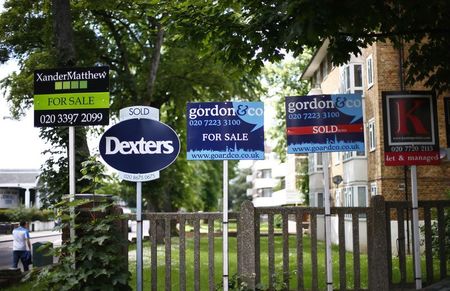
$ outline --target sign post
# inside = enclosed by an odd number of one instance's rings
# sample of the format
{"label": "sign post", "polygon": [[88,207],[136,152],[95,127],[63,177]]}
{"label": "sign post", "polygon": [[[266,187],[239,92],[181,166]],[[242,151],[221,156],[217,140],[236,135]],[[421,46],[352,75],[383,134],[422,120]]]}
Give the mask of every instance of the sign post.
{"label": "sign post", "polygon": [[417,165],[436,165],[440,163],[439,139],[435,96],[429,92],[423,91],[404,92],[382,92],[384,128],[384,149],[385,153],[384,160],[386,166],[410,166],[411,176],[412,214],[414,262],[415,277],[416,289],[422,289],[422,284],[420,258],[419,223],[418,206],[417,175]]}
{"label": "sign post", "polygon": [[[364,138],[362,104],[362,99],[360,94],[336,94],[334,95],[324,95],[292,96],[286,97],[286,120],[288,153],[292,154],[303,153],[322,153],[342,151],[365,151]],[[333,291],[333,286],[331,245],[331,220],[329,182],[330,178],[328,168],[328,154],[324,154],[322,159],[323,163],[324,180],[325,232],[326,247],[325,250],[327,278],[327,291]]]}
{"label": "sign post", "polygon": [[187,103],[187,160],[223,160],[223,219],[222,223],[223,227],[223,287],[225,291],[228,290],[228,186],[228,160],[253,160],[264,159],[264,107],[262,102],[205,102],[201,103]]}
{"label": "sign post", "polygon": [[159,171],[167,167],[175,161],[180,151],[180,142],[177,134],[168,126],[159,121],[159,110],[155,108],[143,106],[126,107],[120,110],[120,122],[109,129],[102,135],[99,146],[100,153],[105,162],[112,167],[119,171],[121,178],[128,181],[136,182],[136,223],[137,227],[136,236],[136,266],[137,270],[136,275],[136,290],[143,291],[143,276],[142,217],[142,182],[154,180],[159,178]]}
{"label": "sign post", "polygon": [[[68,147],[69,163],[69,196],[70,202],[74,200],[76,190],[75,171],[75,126],[98,125],[109,125],[109,67],[90,67],[88,68],[65,68],[36,70],[34,73],[34,127],[43,127],[69,126],[69,143]],[[70,237],[72,241],[75,236],[74,227],[70,227]],[[74,217],[73,208],[71,208],[71,216]]]}

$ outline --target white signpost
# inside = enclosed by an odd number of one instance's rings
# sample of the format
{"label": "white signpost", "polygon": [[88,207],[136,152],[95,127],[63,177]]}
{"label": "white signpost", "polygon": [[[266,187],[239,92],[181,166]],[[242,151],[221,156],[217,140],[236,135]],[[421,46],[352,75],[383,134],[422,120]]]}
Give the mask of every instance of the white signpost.
{"label": "white signpost", "polygon": [[223,227],[223,290],[227,291],[229,283],[228,262],[228,160],[253,160],[264,159],[264,107],[262,102],[203,102],[199,103],[188,103],[187,108],[187,114],[188,118],[187,127],[187,160],[223,160],[223,197],[222,202],[223,219],[222,223]]}
{"label": "white signpost", "polygon": [[136,182],[136,221],[137,227],[136,236],[136,265],[137,269],[136,274],[136,290],[143,291],[143,265],[142,226],[142,182],[154,180],[159,178],[159,171],[165,168],[175,161],[180,151],[180,143],[177,135],[171,128],[164,124],[159,122],[159,110],[153,107],[141,106],[134,106],[125,108],[120,110],[120,122],[105,132],[101,138],[99,147],[100,153],[106,163],[118,170],[121,178],[128,181]]}
{"label": "white signpost", "polygon": [[286,97],[286,120],[288,153],[292,154],[322,152],[323,170],[324,198],[325,222],[325,237],[326,245],[325,249],[326,265],[326,283],[328,291],[333,291],[332,261],[331,244],[331,224],[329,172],[328,167],[328,152],[333,152],[354,150],[365,151],[364,140],[363,117],[362,106],[363,108],[363,101],[360,94],[334,94],[332,95],[324,95],[290,96]]}

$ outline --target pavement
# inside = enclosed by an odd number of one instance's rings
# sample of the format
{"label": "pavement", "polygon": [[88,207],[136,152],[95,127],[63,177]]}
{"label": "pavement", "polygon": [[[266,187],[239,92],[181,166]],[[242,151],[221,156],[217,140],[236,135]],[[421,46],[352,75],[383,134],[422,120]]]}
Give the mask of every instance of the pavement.
{"label": "pavement", "polygon": [[[0,269],[10,268],[12,261],[12,244],[13,238],[11,234],[0,234]],[[43,243],[46,242],[51,242],[55,246],[61,246],[61,232],[57,231],[35,231],[30,233],[31,243],[32,244],[39,242]],[[21,264],[18,265],[21,266]]]}
{"label": "pavement", "polygon": [[[30,237],[32,241],[35,239],[41,238],[50,237],[57,235],[61,235],[61,231],[54,231],[51,230],[47,231],[40,231],[30,232]],[[0,234],[0,243],[7,242],[12,242],[13,238],[12,239],[12,234]],[[136,233],[134,232],[130,232],[129,231],[128,236],[129,241],[136,239]],[[149,237],[148,236],[148,231],[147,233],[143,232],[143,238]]]}
{"label": "pavement", "polygon": [[[32,240],[36,238],[41,238],[53,236],[62,234],[58,231],[53,231],[49,230],[51,231],[40,231],[30,232],[30,237]],[[5,242],[10,242],[13,240],[12,235],[13,234],[0,234],[0,243]]]}

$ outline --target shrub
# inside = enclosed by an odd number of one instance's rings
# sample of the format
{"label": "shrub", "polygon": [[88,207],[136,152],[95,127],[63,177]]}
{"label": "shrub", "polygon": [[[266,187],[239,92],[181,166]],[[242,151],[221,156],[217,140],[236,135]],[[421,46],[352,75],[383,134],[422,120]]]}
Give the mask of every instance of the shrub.
{"label": "shrub", "polygon": [[0,222],[10,222],[31,221],[47,221],[51,220],[53,216],[53,212],[50,210],[40,210],[36,208],[30,208],[18,207],[20,208],[8,209],[4,209],[0,210]]}
{"label": "shrub", "polygon": [[[112,214],[111,205],[104,202],[95,202],[96,207],[89,210],[83,209],[88,212],[89,219],[81,219],[77,216],[74,228],[77,234],[74,239],[63,242],[62,246],[52,250],[53,255],[59,257],[59,263],[55,265],[46,267],[28,277],[37,277],[35,288],[39,290],[116,290],[131,290],[128,284],[130,274],[128,270],[127,259],[122,256],[119,251],[127,242],[123,235],[119,235],[118,221],[124,218],[120,215]],[[60,213],[61,225],[57,227],[68,230],[70,219],[69,212],[70,206],[86,206],[86,200],[79,200],[71,203],[64,201],[58,205],[57,213]]]}

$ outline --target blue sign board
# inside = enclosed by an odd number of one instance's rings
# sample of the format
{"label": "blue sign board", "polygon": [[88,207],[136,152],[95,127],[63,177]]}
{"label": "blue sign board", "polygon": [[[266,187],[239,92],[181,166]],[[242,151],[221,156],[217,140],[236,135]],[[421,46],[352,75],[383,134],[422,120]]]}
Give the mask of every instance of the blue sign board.
{"label": "blue sign board", "polygon": [[285,99],[288,154],[289,153],[336,152],[341,151],[364,151],[364,137],[362,107],[362,99],[360,94],[334,94],[330,95],[290,96]]}
{"label": "blue sign board", "polygon": [[264,104],[261,102],[205,102],[201,103],[187,103],[187,160],[253,160],[264,159]]}
{"label": "blue sign board", "polygon": [[173,129],[161,122],[150,119],[143,118],[141,119],[129,119],[116,124],[107,130],[102,136],[100,140],[99,149],[101,155],[105,162],[115,169],[123,172],[135,174],[149,173],[161,170],[167,167],[174,162],[178,155],[180,150],[180,142],[178,136]]}

